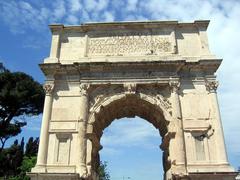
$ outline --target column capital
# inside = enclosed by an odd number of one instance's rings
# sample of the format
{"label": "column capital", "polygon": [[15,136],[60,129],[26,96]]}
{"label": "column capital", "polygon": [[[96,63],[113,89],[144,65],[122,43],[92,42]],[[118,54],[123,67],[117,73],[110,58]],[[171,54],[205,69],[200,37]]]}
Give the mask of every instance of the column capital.
{"label": "column capital", "polygon": [[44,90],[46,95],[51,95],[54,89],[54,83],[50,83],[48,82],[44,84],[43,87]]}
{"label": "column capital", "polygon": [[79,85],[80,91],[80,96],[87,96],[88,95],[88,91],[90,87],[90,84],[88,83],[80,83],[80,87]]}
{"label": "column capital", "polygon": [[217,89],[219,84],[218,81],[214,80],[212,81],[206,81],[206,84],[205,85],[207,90],[211,93],[215,93]]}
{"label": "column capital", "polygon": [[176,93],[180,88],[180,81],[178,80],[171,80],[170,79],[169,84],[171,91]]}

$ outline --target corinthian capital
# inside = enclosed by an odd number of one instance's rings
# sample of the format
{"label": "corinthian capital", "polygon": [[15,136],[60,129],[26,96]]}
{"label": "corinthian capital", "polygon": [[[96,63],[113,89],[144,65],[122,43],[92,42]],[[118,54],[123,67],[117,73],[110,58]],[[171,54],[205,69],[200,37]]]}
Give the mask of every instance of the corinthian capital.
{"label": "corinthian capital", "polygon": [[80,89],[80,95],[83,96],[87,96],[89,88],[90,88],[90,85],[87,83],[81,83],[79,87]]}
{"label": "corinthian capital", "polygon": [[171,80],[169,81],[169,85],[170,87],[172,92],[177,92],[180,88],[180,82],[177,80]]}
{"label": "corinthian capital", "polygon": [[206,89],[210,92],[216,92],[217,89],[219,84],[218,81],[214,80],[215,81],[206,81]]}
{"label": "corinthian capital", "polygon": [[54,83],[47,83],[43,85],[43,89],[44,89],[46,95],[50,95],[53,91],[54,87]]}

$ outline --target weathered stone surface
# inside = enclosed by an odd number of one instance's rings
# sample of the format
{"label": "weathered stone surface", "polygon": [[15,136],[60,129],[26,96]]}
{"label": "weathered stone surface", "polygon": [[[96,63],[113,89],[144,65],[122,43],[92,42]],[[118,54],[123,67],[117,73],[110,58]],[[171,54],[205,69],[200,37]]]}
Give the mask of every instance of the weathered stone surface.
{"label": "weathered stone surface", "polygon": [[209,50],[206,31],[209,21],[196,21],[192,23],[179,23],[175,21],[148,21],[144,22],[93,23],[76,26],[51,25],[52,37],[52,44],[49,58],[46,58],[40,66],[46,77],[46,99],[44,109],[38,158],[37,164],[30,174],[31,180],[64,179],[83,179],[94,180],[98,179],[96,171],[99,164],[99,151],[103,148],[99,142],[104,129],[115,119],[138,116],[147,120],[157,128],[163,140],[160,146],[163,152],[163,163],[165,175],[165,180],[184,179],[199,180],[208,179],[231,180],[235,175],[234,171],[229,164],[227,158],[216,92],[218,83],[217,84],[215,73],[221,63]]}

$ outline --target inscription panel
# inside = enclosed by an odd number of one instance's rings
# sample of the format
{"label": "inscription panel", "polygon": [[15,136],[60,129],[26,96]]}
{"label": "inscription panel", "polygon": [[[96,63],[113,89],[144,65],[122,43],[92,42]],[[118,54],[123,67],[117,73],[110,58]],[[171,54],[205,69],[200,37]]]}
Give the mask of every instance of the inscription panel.
{"label": "inscription panel", "polygon": [[106,34],[101,33],[95,34],[90,34],[88,42],[88,56],[112,56],[135,55],[149,55],[154,54],[171,53],[175,53],[175,36],[173,31],[161,31],[156,32],[148,31],[133,31],[135,32],[127,31],[123,31],[119,32],[115,32]]}

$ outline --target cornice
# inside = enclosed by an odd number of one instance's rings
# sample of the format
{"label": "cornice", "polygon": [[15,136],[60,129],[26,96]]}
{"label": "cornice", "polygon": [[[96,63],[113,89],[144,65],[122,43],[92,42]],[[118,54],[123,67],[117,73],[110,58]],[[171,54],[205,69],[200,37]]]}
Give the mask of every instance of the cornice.
{"label": "cornice", "polygon": [[117,30],[122,29],[126,29],[145,28],[145,29],[152,28],[167,27],[171,27],[175,28],[176,26],[183,27],[202,27],[206,30],[208,26],[210,21],[208,20],[197,20],[193,22],[181,22],[173,20],[174,21],[132,21],[112,22],[95,22],[83,23],[79,25],[69,25],[57,24],[53,24],[49,25],[49,27],[52,32],[58,30],[63,30],[61,29],[68,30],[76,30],[80,31],[85,32],[93,30],[98,30],[102,29],[104,30],[115,29]]}
{"label": "cornice", "polygon": [[221,59],[212,59],[206,60],[206,59],[195,62],[189,62],[183,59],[181,60],[171,60],[165,61],[161,60],[157,61],[145,61],[133,62],[129,61],[119,62],[121,61],[115,62],[108,62],[104,61],[98,62],[75,62],[70,64],[52,63],[44,63],[39,65],[44,74],[47,75],[54,73],[57,73],[63,71],[74,73],[81,71],[82,72],[92,71],[90,72],[108,72],[117,70],[128,71],[148,70],[168,72],[173,72],[177,73],[182,72],[196,72],[194,71],[208,72],[208,74],[214,74],[219,67],[222,61]]}

